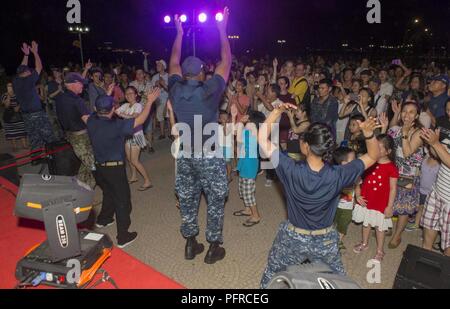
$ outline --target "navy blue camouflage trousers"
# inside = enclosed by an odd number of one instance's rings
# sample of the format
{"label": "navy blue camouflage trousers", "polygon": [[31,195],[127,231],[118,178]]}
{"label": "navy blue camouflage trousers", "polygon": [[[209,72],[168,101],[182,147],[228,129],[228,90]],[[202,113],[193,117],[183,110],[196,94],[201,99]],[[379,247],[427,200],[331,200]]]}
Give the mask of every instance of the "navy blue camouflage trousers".
{"label": "navy blue camouflage trousers", "polygon": [[339,274],[345,274],[338,246],[339,240],[338,232],[334,229],[328,234],[318,236],[302,235],[288,229],[289,223],[287,220],[281,224],[268,257],[268,264],[264,272],[261,282],[261,288],[266,288],[273,276],[278,272],[285,271],[287,266],[299,265],[308,260],[312,263],[321,261],[331,267],[332,270]]}
{"label": "navy blue camouflage trousers", "polygon": [[175,189],[179,198],[181,217],[182,221],[181,230],[182,235],[186,238],[199,235],[198,215],[201,193],[204,192],[207,202],[207,219],[206,238],[209,243],[219,242],[223,244],[223,237],[222,233],[224,221],[224,207],[225,201],[228,195],[228,185],[225,160],[217,158],[181,158],[177,160],[177,171]]}
{"label": "navy blue camouflage trousers", "polygon": [[56,138],[51,124],[45,111],[38,112],[29,114],[23,113],[23,117],[25,125],[26,130],[32,150],[40,148],[44,146],[49,143],[55,142]]}

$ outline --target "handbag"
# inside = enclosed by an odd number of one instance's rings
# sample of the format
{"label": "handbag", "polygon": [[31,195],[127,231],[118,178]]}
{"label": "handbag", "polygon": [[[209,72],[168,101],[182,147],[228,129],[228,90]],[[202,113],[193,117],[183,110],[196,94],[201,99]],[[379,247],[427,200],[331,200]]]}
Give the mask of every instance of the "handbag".
{"label": "handbag", "polygon": [[397,186],[408,190],[412,190],[414,186],[414,177],[400,177],[397,182]]}

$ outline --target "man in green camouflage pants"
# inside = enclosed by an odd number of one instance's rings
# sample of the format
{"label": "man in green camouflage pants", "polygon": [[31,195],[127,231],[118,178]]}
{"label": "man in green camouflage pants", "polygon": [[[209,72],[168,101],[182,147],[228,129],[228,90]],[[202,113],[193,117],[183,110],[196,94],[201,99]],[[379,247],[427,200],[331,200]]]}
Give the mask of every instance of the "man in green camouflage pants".
{"label": "man in green camouflage pants", "polygon": [[65,76],[65,84],[66,90],[62,93],[55,97],[56,107],[56,114],[61,125],[66,134],[66,138],[72,146],[76,156],[80,159],[82,163],[79,172],[79,179],[94,189],[95,181],[92,171],[95,170],[95,161],[91,144],[85,123],[80,119],[90,114],[83,100],[79,95],[83,92],[83,85],[85,81],[82,76],[77,73],[70,73]]}
{"label": "man in green camouflage pants", "polygon": [[79,180],[94,188],[96,183],[92,171],[95,166],[95,161],[91,144],[89,137],[87,132],[76,135],[76,133],[67,132],[66,137],[67,141],[71,144],[75,154],[81,161],[81,165],[79,170],[78,175]]}

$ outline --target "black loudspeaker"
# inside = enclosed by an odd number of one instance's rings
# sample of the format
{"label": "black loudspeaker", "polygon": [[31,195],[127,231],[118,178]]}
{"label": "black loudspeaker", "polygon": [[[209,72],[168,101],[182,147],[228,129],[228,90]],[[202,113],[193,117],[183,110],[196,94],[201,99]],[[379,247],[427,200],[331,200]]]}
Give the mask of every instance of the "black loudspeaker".
{"label": "black loudspeaker", "polygon": [[396,289],[450,289],[450,258],[438,253],[426,250],[415,246],[409,245],[403,255],[403,259],[397,273],[393,288]]}
{"label": "black loudspeaker", "polygon": [[49,175],[64,176],[77,176],[79,168],[80,168],[81,162],[76,156],[70,144],[65,141],[61,141],[53,143],[46,145],[46,152],[51,154],[47,156],[47,162],[49,170]]}
{"label": "black loudspeaker", "polygon": [[6,179],[17,186],[19,186],[20,182],[17,165],[16,165],[2,169],[2,168],[12,164],[13,164],[17,163],[15,157],[10,154],[0,154],[0,177],[2,177]]}

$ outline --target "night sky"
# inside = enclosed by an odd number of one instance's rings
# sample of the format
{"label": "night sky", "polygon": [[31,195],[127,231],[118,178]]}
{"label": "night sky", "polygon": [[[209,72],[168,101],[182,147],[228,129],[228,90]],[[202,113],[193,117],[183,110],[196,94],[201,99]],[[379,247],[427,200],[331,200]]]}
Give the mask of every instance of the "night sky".
{"label": "night sky", "polygon": [[[150,52],[153,58],[168,57],[174,30],[163,28],[162,17],[167,13],[188,12],[193,10],[207,8],[214,12],[228,4],[231,11],[229,34],[236,34],[240,36],[240,40],[234,44],[235,52],[239,53],[248,49],[275,54],[282,53],[276,43],[279,38],[288,41],[283,52],[294,54],[306,47],[317,48],[335,48],[345,41],[354,46],[365,46],[371,42],[378,44],[393,44],[400,43],[415,17],[421,18],[423,27],[429,27],[433,33],[433,44],[448,44],[450,29],[450,0],[398,0],[392,1],[382,0],[382,24],[369,25],[366,20],[366,0],[317,0],[313,1],[267,0],[129,0],[80,0],[82,8],[82,23],[89,26],[92,31],[84,37],[85,57],[100,57],[96,48],[106,42],[112,42],[112,46],[117,48],[144,49]],[[0,52],[0,63],[9,68],[16,67],[21,58],[19,46],[22,41],[37,40],[46,65],[63,63],[68,60],[79,61],[79,50],[71,45],[76,37],[68,32],[66,0],[15,0],[2,2],[0,25],[2,44]],[[198,48],[205,54],[218,54],[217,32],[215,28],[205,28],[198,35]],[[115,55],[110,57],[124,57]]]}

